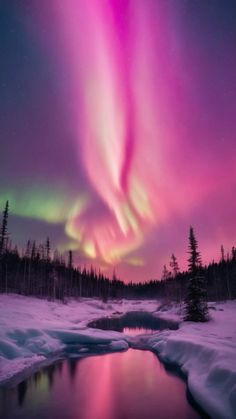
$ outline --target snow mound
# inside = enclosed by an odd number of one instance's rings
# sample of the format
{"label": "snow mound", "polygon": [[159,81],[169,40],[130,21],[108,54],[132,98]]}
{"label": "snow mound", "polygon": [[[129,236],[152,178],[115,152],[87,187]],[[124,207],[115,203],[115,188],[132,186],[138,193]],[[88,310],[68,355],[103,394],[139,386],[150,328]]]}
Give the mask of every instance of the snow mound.
{"label": "snow mound", "polygon": [[195,324],[190,322],[182,324],[179,330],[175,331],[164,331],[154,335],[147,340],[147,347],[157,353],[163,361],[177,364],[187,376],[188,387],[195,400],[209,415],[215,419],[227,419],[236,417],[236,330],[234,321],[236,310],[236,302],[224,303],[224,309],[218,309],[213,312],[211,322],[203,324]]}
{"label": "snow mound", "polygon": [[113,341],[109,346],[110,350],[113,351],[119,351],[126,350],[130,347],[129,346],[128,342],[127,342],[123,340],[116,340],[118,341]]}
{"label": "snow mound", "polygon": [[93,347],[95,352],[104,351],[110,352],[128,349],[128,337],[118,332],[97,330],[88,328],[87,324],[91,321],[106,316],[111,316],[115,312],[122,314],[137,310],[137,302],[143,311],[155,311],[157,303],[155,301],[141,302],[125,300],[103,303],[99,300],[86,298],[79,300],[71,300],[66,303],[54,302],[16,295],[0,295],[0,383],[30,368],[34,365],[49,361],[58,355],[59,356],[71,346],[73,347],[74,356],[90,352]]}

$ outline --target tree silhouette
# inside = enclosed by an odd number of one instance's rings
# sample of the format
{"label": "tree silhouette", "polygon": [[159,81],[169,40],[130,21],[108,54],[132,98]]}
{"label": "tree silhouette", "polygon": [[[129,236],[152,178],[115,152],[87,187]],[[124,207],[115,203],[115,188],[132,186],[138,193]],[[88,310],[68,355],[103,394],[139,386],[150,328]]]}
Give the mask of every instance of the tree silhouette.
{"label": "tree silhouette", "polygon": [[172,253],[171,257],[170,266],[172,269],[172,271],[175,278],[176,276],[179,272],[179,268],[176,256]]}
{"label": "tree silhouette", "polygon": [[225,260],[225,254],[224,247],[225,246],[221,245],[221,261],[224,262]]}
{"label": "tree silhouette", "polygon": [[198,244],[192,227],[190,227],[189,238],[189,255],[188,264],[190,276],[188,287],[187,294],[185,301],[185,320],[188,321],[200,322],[204,322],[208,320],[208,309],[206,299],[206,286],[205,279],[202,272],[201,265],[201,259],[200,254],[198,250]]}
{"label": "tree silhouette", "polygon": [[[236,246],[231,247],[231,252],[227,253],[227,257],[222,258],[217,262],[213,261],[207,266],[202,267],[195,237],[192,229],[189,250],[189,272],[179,271],[176,257],[172,254],[171,258],[172,276],[165,264],[161,278],[152,279],[146,282],[133,282],[125,283],[118,279],[114,271],[111,281],[105,274],[91,266],[91,268],[74,266],[72,250],[66,262],[64,254],[60,254],[57,250],[51,249],[51,244],[48,237],[42,244],[29,239],[24,250],[12,245],[8,238],[8,226],[9,206],[7,201],[3,214],[3,218],[0,224],[0,243],[1,247],[0,262],[0,292],[8,293],[10,292],[50,299],[59,299],[65,302],[68,297],[98,297],[105,301],[109,298],[149,298],[166,299],[179,302],[186,298],[186,302],[191,296],[191,291],[196,301],[195,291],[190,288],[197,287],[197,301],[200,299],[204,312],[204,302],[206,298],[206,285],[207,287],[207,300],[212,301],[219,301],[236,298]],[[199,286],[201,295],[199,296]]]}
{"label": "tree silhouette", "polygon": [[165,264],[163,267],[162,276],[162,280],[166,281],[167,280],[170,278],[171,274],[168,270]]}
{"label": "tree silhouette", "polygon": [[69,250],[68,259],[68,268],[71,269],[73,268],[73,255],[72,250]]}
{"label": "tree silhouette", "polygon": [[7,200],[5,206],[3,213],[3,218],[1,227],[0,232],[0,258],[4,252],[5,249],[6,251],[7,236],[8,238],[7,231],[8,217],[9,207],[9,203]]}

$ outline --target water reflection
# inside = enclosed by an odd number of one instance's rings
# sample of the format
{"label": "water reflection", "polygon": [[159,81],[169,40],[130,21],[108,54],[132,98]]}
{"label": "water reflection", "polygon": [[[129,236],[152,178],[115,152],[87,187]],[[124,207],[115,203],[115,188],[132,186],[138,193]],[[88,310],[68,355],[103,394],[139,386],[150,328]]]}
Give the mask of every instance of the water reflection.
{"label": "water reflection", "polygon": [[178,327],[178,323],[161,319],[154,317],[151,313],[143,312],[130,312],[118,317],[107,317],[96,320],[91,322],[88,326],[92,328],[96,328],[104,330],[113,330],[126,333],[132,329],[134,336],[135,332],[145,333],[148,329],[148,331],[153,331],[167,329],[176,330]]}
{"label": "water reflection", "polygon": [[75,359],[70,359],[68,362],[69,371],[71,380],[73,382],[74,379],[76,375],[77,365],[78,367],[78,361]]}
{"label": "water reflection", "polygon": [[155,355],[148,351],[142,351],[130,349],[126,352],[96,356],[75,360],[65,360],[36,374],[13,389],[0,389],[0,418],[16,419],[43,418],[50,417],[60,419],[152,419],[160,418],[166,419],[175,418],[188,419],[200,417],[188,402],[186,396],[186,385],[178,376],[166,371]]}
{"label": "water reflection", "polygon": [[25,398],[27,390],[27,381],[25,381],[21,382],[17,387],[18,393],[18,402],[19,406],[23,405]]}
{"label": "water reflection", "polygon": [[52,365],[47,368],[48,381],[50,388],[53,387],[54,381],[54,377],[56,370],[57,369],[55,364]]}

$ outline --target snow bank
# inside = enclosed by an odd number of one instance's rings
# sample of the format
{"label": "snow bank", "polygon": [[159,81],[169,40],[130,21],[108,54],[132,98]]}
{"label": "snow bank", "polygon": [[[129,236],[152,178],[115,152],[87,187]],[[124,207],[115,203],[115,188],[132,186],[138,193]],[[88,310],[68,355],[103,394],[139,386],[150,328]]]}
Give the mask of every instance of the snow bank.
{"label": "snow bank", "polygon": [[148,348],[156,352],[163,361],[174,363],[181,367],[182,371],[187,375],[188,387],[194,398],[198,403],[209,415],[215,419],[236,418],[236,327],[235,323],[236,305],[236,301],[223,304],[217,304],[211,312],[211,322],[202,324],[189,323],[182,323],[178,331],[164,331],[149,337],[146,343]]}
{"label": "snow bank", "polygon": [[135,301],[121,300],[110,303],[103,303],[99,300],[91,299],[72,300],[67,303],[54,302],[16,295],[0,295],[0,382],[7,380],[24,371],[31,370],[33,366],[40,365],[55,356],[59,356],[72,345],[75,354],[85,354],[92,351],[98,351],[108,352],[128,349],[128,337],[118,332],[90,329],[86,327],[88,322],[106,316],[119,315],[132,311],[155,311],[158,303],[154,301]]}

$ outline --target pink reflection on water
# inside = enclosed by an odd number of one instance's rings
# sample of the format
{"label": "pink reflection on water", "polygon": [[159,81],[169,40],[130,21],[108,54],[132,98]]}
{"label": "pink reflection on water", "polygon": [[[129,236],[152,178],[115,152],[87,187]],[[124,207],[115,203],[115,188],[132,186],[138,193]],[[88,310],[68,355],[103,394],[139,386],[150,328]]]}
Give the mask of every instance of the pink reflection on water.
{"label": "pink reflection on water", "polygon": [[128,335],[131,336],[135,336],[145,334],[153,334],[153,333],[158,331],[154,330],[156,331],[149,329],[141,328],[132,328],[126,327],[123,329],[123,333]]}
{"label": "pink reflection on water", "polygon": [[194,419],[200,417],[187,401],[185,383],[178,377],[167,372],[154,354],[148,351],[130,349],[125,352],[88,357],[80,360],[68,360],[47,368],[24,382],[23,386],[0,393],[0,409],[8,419],[26,419],[37,418],[76,419],[153,419],[159,418],[164,419]]}
{"label": "pink reflection on water", "polygon": [[198,417],[186,400],[186,393],[185,385],[178,377],[169,375],[153,353],[146,351],[140,351],[129,349],[127,352],[97,356],[90,358],[86,358],[79,362],[78,370],[74,384],[74,398],[73,402],[77,407],[74,412],[77,414],[72,418],[95,419],[123,419],[134,418],[138,419],[149,418],[194,418]]}

